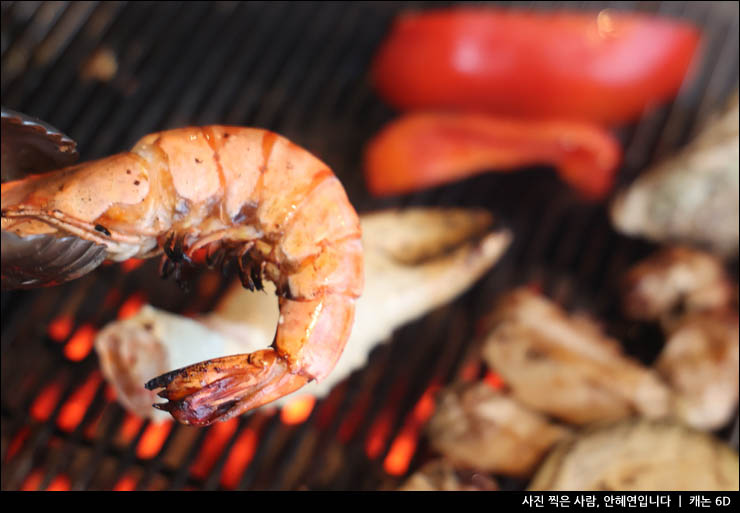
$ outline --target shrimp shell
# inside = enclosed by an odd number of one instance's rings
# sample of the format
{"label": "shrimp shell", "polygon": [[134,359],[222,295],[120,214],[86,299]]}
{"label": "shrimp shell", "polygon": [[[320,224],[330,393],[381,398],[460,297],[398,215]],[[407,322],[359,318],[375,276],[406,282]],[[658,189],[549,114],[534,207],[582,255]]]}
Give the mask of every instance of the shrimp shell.
{"label": "shrimp shell", "polygon": [[145,384],[169,402],[155,405],[187,424],[206,425],[216,420],[225,420],[290,393],[312,380],[322,380],[329,374],[342,352],[352,326],[356,299],[363,288],[363,257],[359,219],[342,186],[329,167],[307,151],[275,133],[255,128],[211,126],[176,129],[144,136],[131,151],[2,185],[2,229],[24,236],[38,234],[71,235],[106,246],[107,259],[147,258],[163,253],[161,272],[182,279],[182,268],[193,261],[196,251],[203,248],[211,261],[237,262],[243,286],[260,289],[263,277],[275,283],[279,297],[280,318],[274,342],[269,349],[206,361],[164,374]]}

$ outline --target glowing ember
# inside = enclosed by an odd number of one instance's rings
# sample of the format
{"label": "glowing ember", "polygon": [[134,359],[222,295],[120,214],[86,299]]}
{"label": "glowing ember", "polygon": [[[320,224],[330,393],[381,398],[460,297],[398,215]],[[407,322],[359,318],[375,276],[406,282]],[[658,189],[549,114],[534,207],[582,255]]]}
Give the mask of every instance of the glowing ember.
{"label": "glowing ember", "polygon": [[23,426],[17,433],[8,446],[5,459],[6,462],[12,459],[20,450],[30,434],[30,430],[27,426]]}
{"label": "glowing ember", "polygon": [[111,288],[106,295],[103,302],[103,309],[108,310],[112,309],[119,301],[121,297],[121,291],[116,288]]}
{"label": "glowing ember", "polygon": [[365,449],[366,454],[369,459],[376,459],[381,453],[390,433],[393,416],[393,408],[385,408],[377,418],[370,428],[368,436],[366,440]]}
{"label": "glowing ember", "polygon": [[134,439],[134,438],[139,431],[143,423],[143,419],[130,413],[127,413],[122,424],[119,432],[119,436],[123,443],[127,443]]}
{"label": "glowing ember", "polygon": [[406,471],[416,449],[418,437],[418,432],[411,427],[402,430],[392,443],[383,465],[386,472],[391,475],[403,475]]}
{"label": "glowing ember", "polygon": [[238,426],[238,418],[233,418],[228,421],[216,423],[210,427],[204,439],[201,449],[191,467],[191,474],[198,479],[205,479],[208,475],[224,449],[228,442],[234,434]]}
{"label": "glowing ember", "polygon": [[338,433],[340,439],[343,443],[347,443],[353,437],[359,426],[369,405],[370,395],[364,395],[357,401],[355,406],[345,418],[341,424]]}
{"label": "glowing ember", "polygon": [[504,382],[499,374],[488,371],[485,376],[483,380],[486,384],[497,390],[500,390],[504,388]]}
{"label": "glowing ember", "polygon": [[462,381],[469,382],[474,381],[478,377],[480,370],[480,366],[479,362],[473,361],[463,366],[459,374]]}
{"label": "glowing ember", "polygon": [[168,435],[172,427],[172,421],[166,420],[159,423],[150,423],[139,442],[136,451],[137,456],[142,459],[148,459],[152,458],[158,454]]}
{"label": "glowing ember", "polygon": [[31,415],[36,421],[45,422],[51,416],[57,403],[58,403],[61,392],[61,384],[57,382],[53,382],[46,386],[38,395],[32,404],[30,410]]}
{"label": "glowing ember", "polygon": [[104,393],[105,398],[108,402],[112,402],[116,400],[117,394],[115,390],[111,385],[107,384],[105,388]]}
{"label": "glowing ember", "polygon": [[129,475],[124,475],[114,486],[112,491],[133,491],[136,489],[137,479]]}
{"label": "glowing ember", "polygon": [[433,382],[422,395],[407,417],[405,422],[399,433],[392,442],[383,464],[386,472],[391,475],[401,475],[405,474],[416,450],[417,444],[424,425],[433,414],[436,406],[435,397],[441,386]]}
{"label": "glowing ember", "polygon": [[73,361],[81,361],[89,354],[93,346],[96,333],[96,329],[90,324],[84,324],[77,329],[65,346],[64,353],[67,358]]}
{"label": "glowing ember", "polygon": [[281,421],[286,425],[294,425],[302,423],[307,420],[311,413],[315,404],[315,396],[305,395],[294,399],[281,408]]}
{"label": "glowing ember", "polygon": [[121,263],[121,269],[127,273],[132,271],[136,269],[141,266],[145,261],[141,259],[131,258]]}
{"label": "glowing ember", "polygon": [[95,370],[88,378],[85,383],[76,390],[73,393],[61,408],[57,420],[58,425],[63,431],[71,432],[78,426],[88,409],[102,380],[101,372]]}
{"label": "glowing ember", "polygon": [[103,418],[104,410],[99,411],[92,421],[88,423],[87,427],[84,430],[84,436],[88,439],[95,439],[97,435]]}
{"label": "glowing ember", "polygon": [[399,403],[404,396],[408,383],[406,379],[397,380],[388,396],[384,407],[370,428],[365,443],[365,452],[369,459],[374,459],[380,456],[385,446],[391,431],[392,423],[395,417],[395,413],[398,409]]}
{"label": "glowing ember", "polygon": [[124,320],[136,315],[147,300],[146,295],[142,292],[136,292],[126,299],[119,309],[117,318],[120,320]]}
{"label": "glowing ember", "polygon": [[29,474],[24,481],[20,488],[21,491],[34,491],[38,490],[38,488],[43,478],[44,474],[42,469],[36,469]]}
{"label": "glowing ember", "polygon": [[440,388],[438,384],[431,384],[428,388],[423,395],[422,395],[412,411],[412,415],[415,421],[421,424],[425,423],[433,414],[436,406],[436,401],[435,397]]}
{"label": "glowing ember", "polygon": [[68,337],[72,330],[74,323],[74,319],[69,315],[61,315],[51,321],[48,326],[48,336],[57,342],[62,342]]}
{"label": "glowing ember", "polygon": [[69,491],[71,487],[70,481],[68,477],[64,475],[59,475],[54,478],[46,489],[48,491]]}
{"label": "glowing ember", "polygon": [[245,428],[239,435],[233,446],[225,463],[221,476],[221,484],[224,488],[233,489],[237,486],[244,472],[252,459],[254,455],[257,444],[257,435],[254,429],[249,428]]}

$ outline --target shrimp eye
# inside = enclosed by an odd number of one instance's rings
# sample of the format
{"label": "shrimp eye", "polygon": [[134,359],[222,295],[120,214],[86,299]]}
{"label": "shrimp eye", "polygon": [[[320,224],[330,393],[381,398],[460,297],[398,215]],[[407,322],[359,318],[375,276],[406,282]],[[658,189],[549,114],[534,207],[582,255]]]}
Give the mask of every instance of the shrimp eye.
{"label": "shrimp eye", "polygon": [[107,236],[110,237],[111,235],[110,231],[106,228],[103,226],[99,224],[96,224],[95,226],[95,230],[103,233]]}

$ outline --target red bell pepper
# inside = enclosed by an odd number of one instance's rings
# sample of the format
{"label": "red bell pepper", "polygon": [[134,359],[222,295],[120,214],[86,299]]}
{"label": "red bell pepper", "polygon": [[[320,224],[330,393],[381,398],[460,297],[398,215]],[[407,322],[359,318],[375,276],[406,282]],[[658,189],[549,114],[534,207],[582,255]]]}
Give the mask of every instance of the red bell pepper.
{"label": "red bell pepper", "polygon": [[677,92],[688,70],[700,38],[699,32],[688,23],[641,14],[620,12],[543,12],[469,7],[400,15],[376,56],[373,67],[374,80],[381,97],[400,110],[454,108],[515,116],[566,118],[613,124],[634,120],[649,106],[672,98]]}
{"label": "red bell pepper", "polygon": [[621,155],[620,145],[609,132],[597,125],[575,121],[530,120],[503,118],[471,113],[413,113],[404,116],[386,126],[368,145],[365,156],[366,183],[374,195],[400,194],[453,181],[488,170],[500,171],[541,164],[554,165],[563,180],[575,188],[587,199],[602,199],[610,189]]}

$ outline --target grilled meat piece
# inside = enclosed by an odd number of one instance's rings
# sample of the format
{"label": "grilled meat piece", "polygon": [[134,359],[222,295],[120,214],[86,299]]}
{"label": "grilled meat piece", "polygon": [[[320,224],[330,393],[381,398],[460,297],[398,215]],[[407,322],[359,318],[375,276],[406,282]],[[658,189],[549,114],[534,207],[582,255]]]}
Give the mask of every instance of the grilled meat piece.
{"label": "grilled meat piece", "polygon": [[619,342],[604,335],[594,323],[585,319],[571,316],[550,301],[526,289],[522,288],[506,295],[493,310],[488,320],[490,327],[484,342],[483,357],[511,389],[513,397],[533,409],[573,424],[584,424],[596,421],[615,420],[635,414],[656,418],[666,415],[669,410],[671,392],[655,373],[623,354]]}
{"label": "grilled meat piece", "polygon": [[611,207],[611,219],[616,229],[624,234],[643,237],[660,242],[678,242],[704,246],[724,255],[737,254],[740,218],[740,192],[738,136],[739,124],[737,93],[725,112],[710,121],[693,141],[678,153],[645,172],[630,186],[616,197]]}
{"label": "grilled meat piece", "polygon": [[544,416],[523,406],[513,399],[482,382],[448,389],[441,393],[435,413],[428,426],[428,437],[432,447],[455,465],[494,473],[526,478],[531,474],[553,444],[567,436],[571,430],[553,424]]}
{"label": "grilled meat piece", "polygon": [[666,344],[655,364],[655,368],[674,390],[674,413],[685,423],[695,428],[709,430],[722,428],[735,413],[738,402],[739,370],[740,365],[738,319],[737,312],[718,311],[686,314],[670,328]]}
{"label": "grilled meat piece", "polygon": [[738,315],[734,297],[736,291],[719,258],[711,254],[684,247],[675,247],[661,250],[633,267],[625,276],[622,301],[625,314],[634,319],[660,321],[666,337],[666,343],[654,367],[674,391],[672,410],[677,417],[692,427],[708,430],[723,427],[732,415],[738,403]]}
{"label": "grilled meat piece", "polygon": [[708,434],[696,431],[674,422],[629,419],[610,426],[602,426],[588,429],[574,438],[560,443],[551,453],[540,468],[529,486],[530,490],[628,491],[643,490],[737,490],[739,485],[738,474],[738,455],[735,450]]}
{"label": "grilled meat piece", "polygon": [[481,472],[455,468],[450,462],[442,459],[430,462],[409,477],[397,490],[402,491],[498,491],[498,485],[491,477]]}
{"label": "grilled meat piece", "polygon": [[733,288],[721,262],[718,258],[708,253],[684,247],[672,247],[661,250],[636,265],[627,272],[623,282],[623,309],[627,317],[643,320],[662,320],[667,323],[674,317],[688,311],[703,311],[726,308],[732,302]]}

